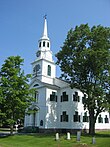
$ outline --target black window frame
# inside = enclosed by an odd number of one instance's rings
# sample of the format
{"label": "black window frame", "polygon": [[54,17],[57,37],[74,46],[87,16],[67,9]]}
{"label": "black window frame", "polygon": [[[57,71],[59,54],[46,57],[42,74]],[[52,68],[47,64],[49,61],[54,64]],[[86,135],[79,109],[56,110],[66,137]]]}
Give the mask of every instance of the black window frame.
{"label": "black window frame", "polygon": [[98,118],[98,123],[103,123],[103,116],[102,118],[101,113]]}
{"label": "black window frame", "polygon": [[58,102],[57,101],[57,97],[56,92],[53,92],[53,90],[51,95],[50,93],[50,101]]}
{"label": "black window frame", "polygon": [[43,126],[43,120],[40,121],[40,126]]}
{"label": "black window frame", "polygon": [[78,96],[78,92],[75,92],[75,94],[73,94],[73,101],[80,102],[80,97]]}
{"label": "black window frame", "polygon": [[83,122],[89,122],[89,116],[87,116],[87,112],[85,112],[83,118]]}
{"label": "black window frame", "polygon": [[66,112],[67,111],[63,111],[61,116],[60,117],[60,121],[63,122],[68,122],[69,121],[69,117]]}
{"label": "black window frame", "polygon": [[78,115],[78,111],[75,111],[75,114],[73,116],[73,122],[80,122],[80,115]]}
{"label": "black window frame", "polygon": [[61,96],[61,102],[69,101],[68,100],[68,94],[67,96],[66,92],[63,92]]}
{"label": "black window frame", "polygon": [[105,123],[109,123],[109,118],[107,116],[106,114],[104,119],[105,121]]}
{"label": "black window frame", "polygon": [[84,96],[82,98],[82,103],[84,104],[86,100],[86,94],[84,94]]}
{"label": "black window frame", "polygon": [[51,65],[48,65],[47,74],[49,76],[51,76]]}

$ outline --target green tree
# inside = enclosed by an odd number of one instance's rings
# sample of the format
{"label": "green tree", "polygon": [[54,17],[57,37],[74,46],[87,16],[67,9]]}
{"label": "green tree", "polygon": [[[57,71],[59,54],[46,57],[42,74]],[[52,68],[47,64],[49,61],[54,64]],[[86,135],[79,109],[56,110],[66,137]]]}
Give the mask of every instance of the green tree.
{"label": "green tree", "polygon": [[29,80],[30,75],[24,75],[24,71],[21,68],[22,65],[24,60],[19,56],[11,56],[6,59],[4,64],[2,66],[0,74],[1,78],[0,82],[1,90],[0,90],[2,94],[1,99],[0,97],[1,103],[1,117],[3,120],[3,121],[7,122],[10,126],[11,133],[13,133],[13,126],[15,122],[19,119],[23,119],[24,118],[25,110],[29,105],[32,99],[31,92],[33,90],[29,90],[28,80]]}
{"label": "green tree", "polygon": [[[2,103],[3,99],[1,85],[0,88],[0,127],[1,127],[3,122],[2,122],[5,115],[1,110],[2,110]],[[1,82],[1,78],[0,80]]]}
{"label": "green tree", "polygon": [[89,112],[89,131],[90,135],[95,133],[95,123],[98,115],[103,111],[104,111],[109,108],[110,100],[109,101],[110,95],[109,97],[110,89],[110,28],[101,26],[94,26],[91,28],[86,24],[81,24],[80,26],[76,26],[74,30],[72,29],[68,32],[67,37],[62,48],[61,49],[56,55],[57,59],[57,63],[60,67],[62,72],[62,78],[70,82],[72,88],[74,87],[79,88],[84,94],[85,92],[85,96],[83,100],[84,104],[84,108],[87,108]]}

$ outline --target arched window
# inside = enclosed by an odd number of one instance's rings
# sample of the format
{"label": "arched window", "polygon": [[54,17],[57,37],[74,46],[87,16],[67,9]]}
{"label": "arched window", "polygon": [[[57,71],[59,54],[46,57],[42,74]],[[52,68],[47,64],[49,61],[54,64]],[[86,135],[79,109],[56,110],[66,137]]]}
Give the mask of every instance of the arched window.
{"label": "arched window", "polygon": [[49,47],[49,42],[47,42],[47,47]]}
{"label": "arched window", "polygon": [[52,66],[48,65],[47,75],[50,76],[51,76],[51,67]]}
{"label": "arched window", "polygon": [[40,121],[40,126],[43,126],[43,120]]}
{"label": "arched window", "polygon": [[43,43],[43,47],[45,47],[45,40]]}
{"label": "arched window", "polygon": [[39,44],[39,47],[41,47],[41,41]]}
{"label": "arched window", "polygon": [[[39,95],[38,91],[35,91],[34,94],[35,102],[38,102]],[[38,85],[37,83],[36,85]],[[34,86],[33,85],[33,87],[34,87]]]}

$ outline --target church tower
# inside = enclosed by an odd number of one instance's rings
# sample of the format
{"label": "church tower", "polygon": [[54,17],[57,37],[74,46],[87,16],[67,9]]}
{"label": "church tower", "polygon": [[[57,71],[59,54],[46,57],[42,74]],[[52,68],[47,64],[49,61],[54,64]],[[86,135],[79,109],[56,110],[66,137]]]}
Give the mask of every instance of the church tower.
{"label": "church tower", "polygon": [[54,62],[52,58],[52,52],[50,48],[51,47],[50,44],[50,40],[48,36],[47,22],[46,15],[44,18],[44,23],[43,34],[39,41],[38,42],[38,51],[36,53],[36,59],[32,64],[33,71],[32,72],[33,78],[38,79],[42,82],[50,84],[53,84],[53,80],[56,76],[56,67]]}

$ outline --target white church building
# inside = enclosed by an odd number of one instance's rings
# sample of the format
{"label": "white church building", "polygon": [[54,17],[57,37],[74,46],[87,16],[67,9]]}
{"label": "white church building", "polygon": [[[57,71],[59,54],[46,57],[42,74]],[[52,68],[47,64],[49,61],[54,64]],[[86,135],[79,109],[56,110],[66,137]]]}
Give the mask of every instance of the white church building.
{"label": "white church building", "polygon": [[[32,64],[32,77],[30,85],[30,88],[34,88],[35,90],[35,94],[36,102],[33,102],[31,106],[26,110],[24,125],[25,127],[30,126],[34,126],[38,127],[40,131],[54,131],[58,130],[61,131],[70,130],[70,131],[74,130],[85,129],[89,129],[89,115],[87,110],[84,110],[83,103],[83,99],[84,95],[80,90],[75,88],[71,89],[70,84],[58,78],[56,78],[56,66],[54,60],[53,62],[51,47],[50,40],[48,36],[47,25],[47,21],[45,17],[44,19],[44,27],[43,34],[39,41],[38,42],[38,49],[36,55],[36,59]],[[96,123],[95,128],[98,129],[110,129],[110,117],[108,112],[102,112],[98,117]],[[29,109],[33,109],[34,113],[26,113]]]}

